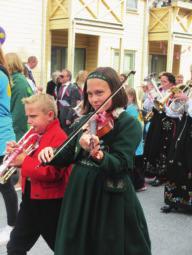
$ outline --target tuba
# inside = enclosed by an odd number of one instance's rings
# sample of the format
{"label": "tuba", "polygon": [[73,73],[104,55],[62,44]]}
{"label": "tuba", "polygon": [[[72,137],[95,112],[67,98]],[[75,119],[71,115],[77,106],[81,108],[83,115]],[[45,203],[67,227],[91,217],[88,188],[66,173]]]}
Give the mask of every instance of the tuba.
{"label": "tuba", "polygon": [[[38,148],[39,145],[40,135],[36,133],[34,133],[30,135],[26,138],[26,137],[32,129],[32,127],[18,142],[18,147],[11,153],[4,157],[3,163],[0,166],[0,182],[1,184],[5,184],[12,175],[17,171],[17,167],[12,166],[11,168],[10,166],[11,162],[24,150],[27,155],[29,155]],[[27,146],[27,145],[32,139],[33,141],[34,142]]]}

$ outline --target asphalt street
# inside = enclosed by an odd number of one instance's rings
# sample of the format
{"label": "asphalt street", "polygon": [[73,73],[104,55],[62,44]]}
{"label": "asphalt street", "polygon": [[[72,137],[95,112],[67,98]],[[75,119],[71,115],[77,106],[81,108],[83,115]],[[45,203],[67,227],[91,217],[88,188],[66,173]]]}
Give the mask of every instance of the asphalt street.
{"label": "asphalt street", "polygon": [[[160,212],[160,207],[164,205],[163,200],[163,187],[148,187],[148,190],[140,193],[137,193],[145,214],[147,221],[151,240],[152,246],[152,255],[192,255],[192,214],[189,214],[181,212],[173,212],[168,214],[164,214]],[[46,244],[43,239],[40,238],[38,241],[28,254],[31,255],[53,255],[53,253]],[[0,193],[0,227],[3,227],[6,223],[6,218],[4,204]],[[0,246],[0,255],[6,254],[6,250],[4,246]],[[18,192],[19,199],[21,194]]]}

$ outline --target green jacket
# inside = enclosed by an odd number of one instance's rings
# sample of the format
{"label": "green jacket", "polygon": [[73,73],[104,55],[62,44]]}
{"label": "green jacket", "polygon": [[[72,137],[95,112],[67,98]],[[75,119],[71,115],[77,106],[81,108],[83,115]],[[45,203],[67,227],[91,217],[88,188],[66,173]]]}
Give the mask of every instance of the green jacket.
{"label": "green jacket", "polygon": [[27,131],[28,130],[27,119],[25,112],[24,106],[21,100],[25,97],[28,97],[32,95],[32,90],[31,90],[27,81],[25,77],[22,73],[16,72],[11,75],[12,82],[12,86],[11,105],[11,110],[13,121],[13,125],[14,131],[16,135],[16,140],[18,141]]}

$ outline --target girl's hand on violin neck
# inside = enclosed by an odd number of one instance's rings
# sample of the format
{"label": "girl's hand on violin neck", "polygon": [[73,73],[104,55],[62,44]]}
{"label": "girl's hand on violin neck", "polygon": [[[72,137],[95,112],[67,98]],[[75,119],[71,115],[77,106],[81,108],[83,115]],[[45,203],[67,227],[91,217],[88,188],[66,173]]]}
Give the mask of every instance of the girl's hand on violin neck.
{"label": "girl's hand on violin neck", "polygon": [[[86,130],[82,135],[79,141],[80,146],[86,151],[90,151],[92,146],[94,146],[94,141],[96,140],[92,137],[97,137],[95,136],[90,134],[89,131]],[[99,143],[98,141],[97,143]],[[98,139],[99,141],[99,138]]]}
{"label": "girl's hand on violin neck", "polygon": [[79,141],[80,144],[82,148],[90,153],[90,157],[91,156],[95,158],[99,151],[101,151],[100,145],[100,141],[98,136],[89,134],[90,133],[84,132]]}
{"label": "girl's hand on violin neck", "polygon": [[47,148],[42,149],[40,153],[38,155],[38,160],[42,163],[50,162],[53,158],[54,156],[54,151],[52,147],[45,147]]}

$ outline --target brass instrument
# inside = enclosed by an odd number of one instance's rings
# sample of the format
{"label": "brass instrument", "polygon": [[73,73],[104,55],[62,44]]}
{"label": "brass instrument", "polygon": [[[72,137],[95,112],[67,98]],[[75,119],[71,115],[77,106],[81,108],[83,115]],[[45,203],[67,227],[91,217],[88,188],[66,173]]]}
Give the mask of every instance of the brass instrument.
{"label": "brass instrument", "polygon": [[[186,95],[189,99],[191,97],[192,91],[192,80],[190,80],[185,83],[187,84],[179,84],[175,87],[179,88],[179,91],[178,91],[174,94],[178,93],[182,93],[180,92],[184,93],[184,91]],[[182,109],[182,107],[184,111],[184,105],[185,107],[186,100],[180,101],[180,104],[178,108],[176,109],[172,107],[173,103],[176,103],[174,102],[178,99],[174,99],[176,100],[173,100],[171,104],[169,105],[170,109],[174,112],[180,112]]]}
{"label": "brass instrument", "polygon": [[183,84],[180,84],[175,86],[171,88],[170,88],[166,95],[161,99],[159,100],[155,99],[154,101],[154,105],[156,109],[160,112],[163,111],[165,105],[168,101],[170,97],[171,96],[176,94],[182,92],[182,89],[181,88],[185,89],[184,88]]}
{"label": "brass instrument", "polygon": [[[163,96],[159,88],[155,79],[156,73],[152,73],[148,75],[149,76],[144,79],[144,80],[148,82],[152,82],[150,83],[152,84],[154,88],[156,93],[156,97],[158,97],[157,96],[161,98],[161,100],[163,100]],[[144,120],[146,122],[150,121],[154,114],[153,110],[150,111],[145,115]],[[157,99],[155,99],[155,95],[153,98],[154,104],[158,102]]]}
{"label": "brass instrument", "polygon": [[156,79],[155,80],[156,73],[152,73],[148,75],[144,80],[144,81],[149,82],[152,84],[156,92],[158,97],[163,98],[163,96],[158,86]]}
{"label": "brass instrument", "polygon": [[[16,172],[17,168],[18,167],[9,167],[12,161],[24,150],[27,155],[30,155],[33,151],[37,149],[39,145],[40,135],[36,133],[34,133],[30,135],[26,138],[27,134],[31,131],[31,129],[19,140],[18,144],[18,148],[16,148],[13,152],[8,155],[4,157],[4,161],[3,162],[0,166],[0,182],[1,184],[5,184],[12,175]],[[34,139],[35,136],[35,140],[33,144],[30,144],[26,149],[25,147],[32,138]]]}
{"label": "brass instrument", "polygon": [[154,114],[154,112],[152,111],[150,111],[145,115],[144,120],[145,122],[149,122],[153,116]]}

